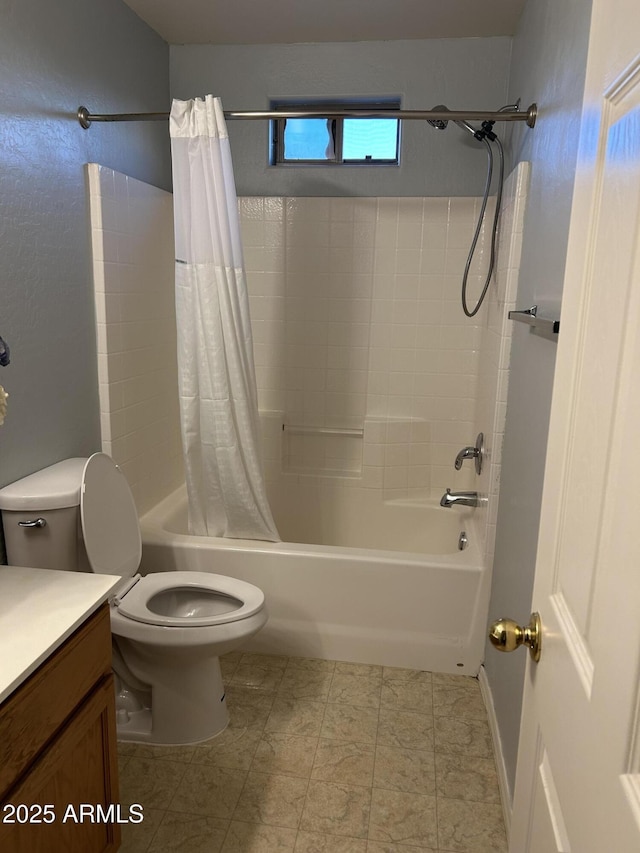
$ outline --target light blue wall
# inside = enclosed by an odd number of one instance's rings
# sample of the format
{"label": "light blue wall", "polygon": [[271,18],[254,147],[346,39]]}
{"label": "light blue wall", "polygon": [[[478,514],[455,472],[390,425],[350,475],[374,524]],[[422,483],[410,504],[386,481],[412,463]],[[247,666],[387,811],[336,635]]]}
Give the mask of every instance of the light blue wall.
{"label": "light blue wall", "polygon": [[10,394],[8,418],[0,431],[0,485],[69,456],[87,454],[99,448],[99,418],[89,226],[84,164],[92,160],[164,187],[170,187],[169,147],[166,127],[143,124],[98,125],[84,132],[73,117],[80,102],[96,112],[162,110],[169,106],[168,46],[119,0],[18,0],[0,4],[0,264],[0,333],[11,346],[12,364],[0,370],[0,381]]}
{"label": "light blue wall", "polygon": [[[226,110],[269,109],[272,99],[313,97],[326,99],[386,96],[400,96],[403,109],[428,109],[442,102],[452,109],[497,109],[506,103],[511,38],[487,38],[315,44],[218,46],[214,45],[171,46],[171,92],[173,98],[186,99],[211,93],[221,97]],[[404,196],[479,195],[483,190],[486,165],[485,148],[454,126],[440,133],[423,122],[404,122],[400,167],[334,167],[268,167],[268,122],[229,121],[238,195],[381,196]]]}
{"label": "light blue wall", "polygon": [[[533,133],[515,129],[508,146],[515,161],[528,160],[532,163],[530,192],[526,216],[518,296],[519,308],[538,304],[540,316],[559,317],[577,153],[580,109],[583,94],[591,7],[591,0],[529,0],[515,37],[510,80],[510,96],[521,95],[524,100],[538,100],[541,117]],[[490,613],[490,619],[506,616],[527,622],[530,614],[556,348],[556,343],[530,333],[528,327],[514,323],[505,438],[502,461],[500,498]],[[485,666],[495,705],[509,783],[513,792],[526,659],[524,652],[500,656],[488,644],[485,657]]]}

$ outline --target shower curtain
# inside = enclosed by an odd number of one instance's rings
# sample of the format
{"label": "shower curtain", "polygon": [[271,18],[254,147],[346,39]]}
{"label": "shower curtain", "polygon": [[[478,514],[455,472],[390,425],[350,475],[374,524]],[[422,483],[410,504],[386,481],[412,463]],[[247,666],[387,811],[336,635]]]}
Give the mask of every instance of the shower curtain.
{"label": "shower curtain", "polygon": [[181,431],[188,493],[190,530],[193,534],[279,541],[279,536],[267,501],[260,456],[260,434],[252,338],[235,187],[228,135],[220,99],[209,95],[203,100],[173,101],[170,118],[174,197],[176,304]]}

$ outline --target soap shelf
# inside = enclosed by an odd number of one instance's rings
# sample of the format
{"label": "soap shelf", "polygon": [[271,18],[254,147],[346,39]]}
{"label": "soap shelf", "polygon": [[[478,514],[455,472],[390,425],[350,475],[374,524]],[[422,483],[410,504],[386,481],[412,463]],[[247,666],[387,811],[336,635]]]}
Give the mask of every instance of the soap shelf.
{"label": "soap shelf", "polygon": [[537,310],[538,306],[535,305],[528,309],[508,311],[508,319],[527,324],[540,333],[551,337],[559,333],[560,321],[551,319],[542,318],[537,316]]}

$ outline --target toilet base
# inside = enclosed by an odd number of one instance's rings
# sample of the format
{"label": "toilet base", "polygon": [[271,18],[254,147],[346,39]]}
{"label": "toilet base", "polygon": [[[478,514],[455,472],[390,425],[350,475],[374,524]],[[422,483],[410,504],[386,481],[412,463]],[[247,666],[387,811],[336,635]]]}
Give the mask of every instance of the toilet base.
{"label": "toilet base", "polygon": [[[197,743],[208,740],[225,729],[229,719],[223,682],[218,657],[207,657],[186,668],[178,666],[162,671],[166,678],[151,684],[146,695],[150,697],[150,707],[145,707],[141,704],[133,708],[131,701],[122,701],[122,697],[130,693],[126,680],[126,674],[118,673],[119,681],[124,688],[116,697],[116,724],[118,740],[161,745],[181,745]],[[138,696],[143,695],[138,689],[134,689]],[[142,673],[137,672],[135,677],[141,677]]]}

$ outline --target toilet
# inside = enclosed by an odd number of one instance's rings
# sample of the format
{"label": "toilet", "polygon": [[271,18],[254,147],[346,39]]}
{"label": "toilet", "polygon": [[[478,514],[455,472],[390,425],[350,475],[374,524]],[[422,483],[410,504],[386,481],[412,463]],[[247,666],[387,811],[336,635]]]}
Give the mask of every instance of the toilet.
{"label": "toilet", "polygon": [[118,739],[157,744],[180,744],[202,742],[223,730],[229,721],[218,656],[235,649],[262,628],[268,619],[263,592],[252,584],[222,575],[183,571],[151,573],[143,577],[138,574],[142,551],[139,523],[133,496],[124,475],[107,454],[97,453],[89,458],[69,458],[0,489],[0,503],[9,565],[93,572],[123,576],[110,601]]}

